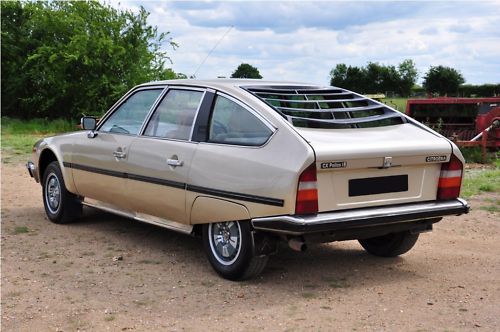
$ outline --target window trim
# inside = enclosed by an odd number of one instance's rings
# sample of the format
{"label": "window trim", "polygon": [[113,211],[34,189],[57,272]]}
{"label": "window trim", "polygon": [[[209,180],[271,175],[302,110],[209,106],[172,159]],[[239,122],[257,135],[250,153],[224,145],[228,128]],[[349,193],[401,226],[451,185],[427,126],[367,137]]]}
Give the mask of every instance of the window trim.
{"label": "window trim", "polygon": [[248,105],[240,100],[226,93],[220,91],[216,91],[210,114],[209,120],[207,125],[209,131],[217,100],[219,96],[227,98],[229,100],[234,102],[249,112],[253,115],[271,131],[271,135],[267,139],[265,142],[260,145],[249,145],[229,143],[213,142],[209,141],[210,132],[208,132],[206,141],[201,143],[223,146],[228,146],[244,148],[261,148],[267,145],[274,136],[278,130],[273,124],[258,112]]}
{"label": "window trim", "polygon": [[[104,115],[99,121],[98,125],[95,131],[102,134],[104,133],[111,134],[123,135],[128,136],[139,136],[144,126],[144,121],[149,118],[151,111],[155,109],[160,99],[165,93],[167,86],[163,85],[155,85],[153,86],[146,86],[142,87],[134,88],[130,90],[115,103]],[[151,106],[147,113],[139,130],[136,134],[131,134],[115,132],[101,131],[102,126],[127,100],[135,94],[141,91],[145,91],[146,90],[162,90],[158,96]]]}
{"label": "window trim", "polygon": [[[154,108],[149,112],[138,134],[139,137],[154,139],[173,141],[186,142],[192,142],[194,127],[196,123],[202,104],[207,92],[207,88],[197,87],[171,86],[166,86],[165,89],[154,104]],[[158,108],[161,103],[171,90],[182,90],[203,92],[201,97],[195,113],[191,127],[189,138],[187,140],[181,139],[170,138],[157,136],[150,136],[144,134],[148,125]]]}
{"label": "window trim", "polygon": [[[245,103],[238,99],[226,93],[219,91],[217,91],[216,96],[218,96],[219,95],[231,100],[238,104],[250,112],[254,115],[266,125],[273,132],[278,129],[266,118],[263,116],[257,111]],[[211,113],[213,113],[213,109],[215,106],[216,99],[212,108]]]}

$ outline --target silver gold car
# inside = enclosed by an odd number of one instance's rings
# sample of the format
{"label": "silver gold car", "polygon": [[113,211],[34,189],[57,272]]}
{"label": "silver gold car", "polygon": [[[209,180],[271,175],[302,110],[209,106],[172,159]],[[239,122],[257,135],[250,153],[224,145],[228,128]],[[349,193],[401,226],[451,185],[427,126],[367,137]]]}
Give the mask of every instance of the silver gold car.
{"label": "silver gold car", "polygon": [[174,80],[142,84],[129,91],[98,121],[90,116],[82,118],[82,131],[46,138],[35,144],[32,159],[27,165],[30,175],[42,185],[43,201],[48,218],[55,223],[66,223],[77,219],[85,205],[188,234],[201,236],[210,263],[222,277],[234,280],[250,278],[263,270],[270,254],[277,252],[277,241],[284,240],[295,250],[305,250],[307,243],[356,240],[370,253],[379,256],[396,256],[411,250],[420,233],[428,231],[444,216],[468,213],[468,203],[459,198],[464,160],[459,150],[452,142],[425,126],[385,105],[345,89],[296,83],[255,80]]}

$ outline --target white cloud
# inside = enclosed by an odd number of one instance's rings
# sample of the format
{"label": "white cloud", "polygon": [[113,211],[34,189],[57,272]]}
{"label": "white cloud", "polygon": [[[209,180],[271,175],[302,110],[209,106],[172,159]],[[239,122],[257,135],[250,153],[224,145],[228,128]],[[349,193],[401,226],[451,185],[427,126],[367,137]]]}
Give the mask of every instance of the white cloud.
{"label": "white cloud", "polygon": [[220,43],[196,75],[200,78],[213,78],[219,76],[229,76],[240,63],[246,62],[258,67],[265,79],[302,81],[327,84],[329,71],[338,63],[353,65],[364,65],[370,61],[396,65],[406,58],[415,60],[422,77],[430,65],[446,65],[459,69],[465,76],[467,83],[500,83],[500,32],[496,29],[500,16],[500,7],[499,3],[469,2],[452,3],[442,2],[353,3],[333,2],[149,2],[122,2],[120,7],[135,10],[142,4],[150,13],[149,23],[158,26],[159,31],[171,31],[171,37],[181,46],[175,51],[168,50],[172,58],[174,71],[191,75],[233,23],[234,27]]}

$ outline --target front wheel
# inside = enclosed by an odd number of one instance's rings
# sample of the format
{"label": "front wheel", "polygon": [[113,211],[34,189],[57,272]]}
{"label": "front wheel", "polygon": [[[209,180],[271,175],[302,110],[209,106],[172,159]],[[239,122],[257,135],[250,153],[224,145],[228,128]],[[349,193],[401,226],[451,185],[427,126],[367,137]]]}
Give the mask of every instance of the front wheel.
{"label": "front wheel", "polygon": [[359,240],[359,242],[364,249],[371,254],[376,256],[387,257],[395,257],[403,254],[409,251],[415,244],[420,234],[413,234],[407,231],[405,232],[392,233],[377,237]]}
{"label": "front wheel", "polygon": [[229,222],[211,223],[203,226],[203,245],[209,261],[212,266],[218,274],[227,279],[232,280],[241,280],[248,279],[257,275],[263,270],[268,260],[268,256],[263,255],[259,256],[254,256],[254,239],[248,222],[234,221]]}
{"label": "front wheel", "polygon": [[67,191],[62,174],[61,170],[57,161],[53,161],[48,165],[43,174],[42,187],[43,201],[47,217],[53,222],[59,224],[68,223],[79,217],[82,211],[82,205],[77,196]]}

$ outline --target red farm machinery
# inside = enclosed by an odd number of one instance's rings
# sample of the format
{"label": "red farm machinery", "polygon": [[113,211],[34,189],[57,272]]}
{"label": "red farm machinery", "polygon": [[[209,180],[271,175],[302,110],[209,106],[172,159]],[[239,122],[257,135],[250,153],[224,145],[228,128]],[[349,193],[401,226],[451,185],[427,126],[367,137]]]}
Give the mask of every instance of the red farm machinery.
{"label": "red farm machinery", "polygon": [[483,162],[486,158],[486,153],[487,149],[499,150],[500,146],[500,97],[480,98],[454,98],[444,97],[442,98],[416,99],[410,99],[407,101],[406,114],[434,129],[443,135],[451,139],[461,147],[467,147],[478,146],[482,148]]}

